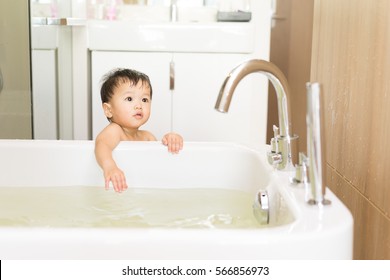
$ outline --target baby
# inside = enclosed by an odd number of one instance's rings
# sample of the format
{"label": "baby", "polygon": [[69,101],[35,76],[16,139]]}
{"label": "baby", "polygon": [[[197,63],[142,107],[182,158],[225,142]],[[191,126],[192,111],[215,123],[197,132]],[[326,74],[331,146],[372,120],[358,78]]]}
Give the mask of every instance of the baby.
{"label": "baby", "polygon": [[[101,95],[103,110],[105,115],[110,123],[100,132],[95,141],[95,154],[97,162],[103,170],[105,181],[105,188],[108,189],[110,181],[113,187],[116,192],[122,192],[128,188],[125,176],[122,170],[118,168],[112,156],[112,152],[120,141],[157,141],[154,135],[147,131],[138,129],[148,121],[151,111],[152,91],[152,87],[148,76],[135,70],[125,69],[115,69],[103,77],[103,83],[101,89]],[[168,151],[172,153],[178,153],[183,147],[183,140],[181,136],[172,132],[167,134],[162,138],[162,143],[168,147]]]}

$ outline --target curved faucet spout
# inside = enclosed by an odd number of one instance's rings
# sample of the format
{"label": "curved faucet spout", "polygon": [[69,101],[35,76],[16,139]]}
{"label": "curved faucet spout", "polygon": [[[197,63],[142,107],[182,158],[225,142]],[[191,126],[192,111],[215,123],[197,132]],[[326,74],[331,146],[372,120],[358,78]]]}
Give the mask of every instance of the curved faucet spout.
{"label": "curved faucet spout", "polygon": [[267,77],[271,82],[275,89],[277,96],[278,112],[280,136],[288,136],[290,128],[289,119],[290,121],[288,99],[289,93],[289,88],[287,80],[285,76],[279,68],[274,64],[268,61],[263,60],[253,59],[254,60],[249,60],[239,65],[230,72],[226,78],[220,90],[217,101],[215,105],[215,109],[224,113],[228,112],[232,97],[237,86],[242,79],[249,74],[254,73],[261,73],[267,76]]}
{"label": "curved faucet spout", "polygon": [[277,96],[278,114],[280,134],[275,136],[273,145],[276,147],[272,152],[274,157],[272,163],[277,165],[277,169],[285,169],[289,166],[292,166],[288,163],[295,163],[297,157],[292,150],[291,140],[295,140],[297,136],[292,137],[290,133],[290,110],[288,101],[290,93],[287,79],[280,69],[274,64],[268,61],[255,59],[252,59],[244,62],[232,70],[226,78],[221,88],[215,107],[216,111],[224,112],[228,111],[233,94],[239,82],[247,75],[253,73],[262,73],[270,80],[275,89]]}

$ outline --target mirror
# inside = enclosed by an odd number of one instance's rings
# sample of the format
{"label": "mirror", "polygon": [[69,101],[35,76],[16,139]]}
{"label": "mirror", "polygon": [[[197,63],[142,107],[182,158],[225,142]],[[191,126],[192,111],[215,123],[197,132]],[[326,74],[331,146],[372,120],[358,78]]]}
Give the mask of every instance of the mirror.
{"label": "mirror", "polygon": [[[89,64],[89,57],[86,28],[87,19],[102,20],[116,20],[169,22],[171,18],[171,0],[54,0],[30,0],[31,26],[31,47],[33,118],[33,139],[92,139],[91,100],[89,87],[91,71]],[[192,20],[189,6],[194,5],[211,7],[207,16],[216,11],[216,0],[178,0],[173,2],[185,6],[179,7],[186,11],[187,20]],[[226,4],[230,1],[221,1]]]}
{"label": "mirror", "polygon": [[[28,89],[30,96],[24,102],[30,106],[30,110],[24,109],[24,113],[29,116],[29,135],[21,137],[11,136],[11,138],[56,139],[92,139],[91,77],[94,71],[91,62],[87,32],[87,19],[105,19],[114,18],[135,21],[148,19],[149,12],[153,11],[153,19],[160,15],[159,21],[167,22],[171,21],[171,0],[45,0],[29,0],[25,6],[26,18],[31,19],[22,35],[30,40],[29,58],[24,64],[31,66],[30,76],[27,80],[27,84],[32,86]],[[214,20],[216,10],[215,6],[217,2],[223,2],[227,8],[226,3],[238,1],[198,0],[177,0],[178,8],[178,21],[194,21],[199,20],[193,16],[212,16],[206,20]],[[198,5],[210,8],[207,13],[188,13],[190,5]],[[224,76],[242,57],[238,55],[228,60],[220,59],[224,61],[231,61],[223,69]],[[186,66],[180,66],[179,62],[183,61],[182,56],[176,55],[177,67],[182,67],[178,75],[183,75],[188,72]],[[206,61],[197,67],[202,67],[210,60],[207,56],[208,50],[198,57]],[[3,15],[10,9],[6,6],[0,10]],[[11,0],[2,0],[2,5],[15,2]],[[4,79],[8,76],[0,65]],[[214,79],[219,86],[219,80],[223,81],[223,77]],[[214,96],[213,101],[205,103],[213,106]],[[239,0],[245,4],[250,0]],[[153,6],[137,5],[138,4],[155,5]],[[22,127],[14,123],[13,127]],[[13,15],[22,13],[14,11]],[[219,59],[213,57],[214,62]],[[184,61],[182,65],[189,65]],[[134,16],[134,7],[137,12]],[[213,88],[212,93],[218,90]],[[23,5],[19,3],[13,6]],[[4,84],[5,89],[8,83]]]}

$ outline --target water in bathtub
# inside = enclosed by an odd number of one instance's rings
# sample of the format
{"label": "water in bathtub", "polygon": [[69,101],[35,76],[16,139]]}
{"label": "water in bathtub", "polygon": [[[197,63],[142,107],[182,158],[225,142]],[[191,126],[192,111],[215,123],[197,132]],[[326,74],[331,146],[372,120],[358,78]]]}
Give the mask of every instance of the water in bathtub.
{"label": "water in bathtub", "polygon": [[[252,228],[261,227],[253,215],[253,195],[242,191],[225,189],[189,189],[133,188],[119,194],[112,191],[107,191],[101,187],[81,186],[73,187],[0,187],[0,226],[63,227],[158,227],[181,228]],[[287,223],[293,219],[282,207],[278,211],[278,218],[276,224],[270,226]]]}

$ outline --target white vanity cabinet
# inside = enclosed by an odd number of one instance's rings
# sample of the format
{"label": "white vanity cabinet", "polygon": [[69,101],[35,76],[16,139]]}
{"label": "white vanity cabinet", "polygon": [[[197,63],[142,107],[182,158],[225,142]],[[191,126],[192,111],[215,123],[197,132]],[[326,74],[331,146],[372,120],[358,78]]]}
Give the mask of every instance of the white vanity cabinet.
{"label": "white vanity cabinet", "polygon": [[261,96],[261,88],[266,88],[266,84],[262,84],[262,78],[260,75],[246,78],[238,86],[228,114],[224,114],[216,111],[214,108],[220,89],[228,73],[236,66],[243,61],[253,57],[249,54],[243,54],[229,53],[225,54],[217,53],[195,53],[191,54],[183,53],[174,54],[176,83],[173,101],[173,129],[182,134],[184,138],[193,141],[231,141],[246,142],[251,139],[264,142],[261,129],[265,125],[263,115],[264,111],[260,109],[261,105],[261,97],[267,98],[266,94]]}
{"label": "white vanity cabinet", "polygon": [[33,139],[58,139],[58,89],[57,68],[58,30],[57,26],[33,26],[31,30],[32,34],[31,47],[32,87],[33,113]]}
{"label": "white vanity cabinet", "polygon": [[34,49],[31,51],[32,67],[32,82],[33,106],[33,135],[34,139],[47,139],[54,140],[58,139],[58,128],[57,97],[58,99],[57,90],[57,86],[58,86],[56,74],[57,62],[56,50],[46,50]]}

